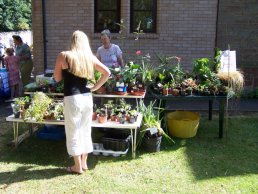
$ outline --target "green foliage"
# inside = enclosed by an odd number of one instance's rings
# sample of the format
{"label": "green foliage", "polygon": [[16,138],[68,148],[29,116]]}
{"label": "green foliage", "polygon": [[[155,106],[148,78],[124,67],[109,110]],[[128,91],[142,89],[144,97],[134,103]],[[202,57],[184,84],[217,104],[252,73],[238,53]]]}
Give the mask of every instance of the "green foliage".
{"label": "green foliage", "polygon": [[31,105],[29,107],[26,111],[25,116],[25,120],[30,120],[43,121],[46,114],[50,107],[53,102],[53,99],[52,99],[45,94],[41,92],[35,92],[33,96]]}
{"label": "green foliage", "polygon": [[[218,125],[219,120],[216,112],[213,116],[212,120],[208,120],[207,114],[202,113],[200,124],[197,136],[193,138],[183,139],[175,138],[176,144],[171,146],[162,140],[161,152],[155,153],[149,153],[138,148],[136,159],[132,159],[131,152],[121,157],[104,156],[100,155],[96,156],[92,155],[87,159],[89,170],[78,176],[66,172],[64,168],[73,164],[73,159],[68,156],[65,144],[65,140],[57,141],[53,141],[39,140],[34,134],[19,145],[17,149],[6,145],[13,137],[12,122],[6,122],[4,117],[0,118],[2,133],[0,140],[0,151],[1,155],[0,166],[0,193],[115,193],[158,193],[243,193],[248,194],[257,193],[258,187],[257,183],[258,177],[258,156],[257,152],[258,146],[257,142],[258,132],[257,127],[258,123],[257,114],[245,114],[241,116],[230,116],[229,121],[229,128],[225,131],[227,135],[222,139],[217,139]],[[19,133],[29,129],[29,125],[25,123],[20,123]],[[97,130],[95,129],[91,132],[96,134]]]}
{"label": "green foliage", "polygon": [[173,83],[178,84],[182,82],[185,77],[185,73],[182,68],[180,63],[181,59],[180,57],[174,56],[170,56],[160,55],[156,54],[159,60],[159,64],[160,63],[157,69],[158,76],[157,76],[160,82],[163,83],[167,83],[172,81]]}
{"label": "green foliage", "polygon": [[64,91],[64,82],[62,79],[60,82],[56,83],[56,92],[59,93],[63,93]]}
{"label": "green foliage", "polygon": [[[154,112],[155,106],[155,100],[153,103],[152,101],[146,106],[142,100],[139,103],[138,110],[143,116],[142,126],[140,129],[137,142],[137,146],[140,146],[142,142],[142,140],[145,134],[148,130],[150,128],[157,128],[157,132],[158,131],[156,135],[160,136],[161,135],[163,136],[166,141],[170,143],[174,143],[174,142],[164,131],[161,127],[161,121],[159,117],[159,114],[157,114]],[[164,111],[160,108],[158,108],[159,112]]]}
{"label": "green foliage", "polygon": [[31,0],[0,0],[0,31],[11,31],[26,30],[31,29],[32,19],[31,14],[32,16],[31,7]]}
{"label": "green foliage", "polygon": [[29,97],[27,96],[23,96],[25,97],[20,97],[15,100],[15,104],[16,104],[20,106],[25,106],[28,102],[29,104]]}
{"label": "green foliage", "polygon": [[220,57],[222,52],[219,48],[215,48],[214,51],[215,51],[214,64],[214,70],[217,74],[219,70],[219,69],[221,66]]}

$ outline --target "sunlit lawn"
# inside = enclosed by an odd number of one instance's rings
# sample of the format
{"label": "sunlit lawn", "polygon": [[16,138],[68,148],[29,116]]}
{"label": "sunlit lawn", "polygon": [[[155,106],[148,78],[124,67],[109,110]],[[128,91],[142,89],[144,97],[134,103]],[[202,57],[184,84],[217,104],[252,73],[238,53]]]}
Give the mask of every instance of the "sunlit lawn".
{"label": "sunlit lawn", "polygon": [[142,150],[138,150],[137,159],[132,159],[130,152],[126,156],[115,158],[114,157],[96,156],[90,155],[89,160],[89,166],[90,170],[81,175],[73,175],[68,173],[63,169],[67,166],[71,165],[72,161],[67,155],[65,141],[52,141],[40,140],[35,136],[31,137],[25,141],[16,149],[5,145],[12,139],[12,127],[11,123],[4,122],[4,118],[1,118],[1,123],[5,123],[0,127],[5,129],[0,137],[1,141],[0,156],[0,193],[258,193],[258,114],[243,116],[230,116],[225,133],[224,139],[218,139],[218,118],[215,114],[212,121],[208,121],[207,115],[202,115],[198,132],[196,137],[189,139],[174,139],[176,143],[173,145],[168,145],[163,140],[162,147],[162,151],[158,153],[146,153]]}

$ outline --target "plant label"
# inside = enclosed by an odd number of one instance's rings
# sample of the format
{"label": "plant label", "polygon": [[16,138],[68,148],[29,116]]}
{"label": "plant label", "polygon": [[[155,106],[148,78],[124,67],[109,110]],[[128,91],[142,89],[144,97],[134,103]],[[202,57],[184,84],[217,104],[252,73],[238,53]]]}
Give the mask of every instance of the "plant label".
{"label": "plant label", "polygon": [[159,130],[155,127],[151,128],[148,128],[148,130],[149,130],[151,135],[156,134],[158,131]]}
{"label": "plant label", "polygon": [[221,64],[220,71],[223,72],[232,72],[236,71],[236,51],[231,51],[227,50],[222,52],[220,58],[221,56],[220,60]]}

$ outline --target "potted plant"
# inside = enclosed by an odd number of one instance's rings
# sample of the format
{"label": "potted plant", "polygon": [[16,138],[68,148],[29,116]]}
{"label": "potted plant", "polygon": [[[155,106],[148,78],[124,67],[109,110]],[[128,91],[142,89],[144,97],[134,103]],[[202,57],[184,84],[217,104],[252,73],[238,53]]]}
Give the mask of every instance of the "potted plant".
{"label": "potted plant", "polygon": [[16,118],[20,118],[24,119],[25,114],[25,110],[28,106],[30,101],[30,98],[27,96],[23,96],[25,97],[20,97],[16,99],[13,105],[12,105],[14,112]]}
{"label": "potted plant", "polygon": [[176,88],[172,88],[171,91],[172,95],[174,96],[178,96],[180,91],[178,91],[180,90]]}
{"label": "potted plant", "polygon": [[192,91],[193,91],[192,87],[188,86],[190,87],[188,87],[185,89],[186,93],[186,95],[192,95]]}
{"label": "potted plant", "polygon": [[111,115],[111,113],[115,108],[114,100],[108,100],[107,103],[104,104],[105,108],[106,106],[108,118],[109,119]]}
{"label": "potted plant", "polygon": [[162,130],[158,114],[155,114],[153,110],[154,108],[155,101],[150,103],[147,107],[145,105],[142,100],[141,100],[139,104],[139,112],[142,113],[143,117],[143,124],[141,128],[140,129],[139,136],[137,144],[138,146],[142,144],[144,148],[148,151],[155,152],[160,151],[161,140],[163,136],[164,136],[166,140],[170,142],[175,142]]}
{"label": "potted plant", "polygon": [[107,122],[108,115],[107,114],[107,109],[105,108],[106,109],[102,108],[101,107],[100,112],[98,116],[98,121],[99,123],[103,123]]}
{"label": "potted plant", "polygon": [[165,83],[167,84],[164,84],[163,89],[163,95],[167,96],[169,92],[169,83]]}
{"label": "potted plant", "polygon": [[133,109],[129,111],[129,122],[132,123],[136,122],[138,114],[138,111],[134,109]]}
{"label": "potted plant", "polygon": [[63,107],[64,109],[63,104],[63,102],[53,102],[50,106],[49,110],[45,112],[44,119],[47,120],[63,120],[64,118]]}
{"label": "potted plant", "polygon": [[53,102],[53,99],[49,97],[45,94],[42,92],[37,92],[33,95],[30,106],[26,109],[25,116],[25,120],[32,120],[39,121],[39,122],[44,120],[45,115],[49,113],[46,112],[50,111],[50,108]]}
{"label": "potted plant", "polygon": [[116,109],[112,109],[110,115],[110,120],[113,121],[117,121]]}
{"label": "potted plant", "polygon": [[125,124],[126,118],[126,116],[124,112],[119,112],[117,115],[117,121],[121,124]]}
{"label": "potted plant", "polygon": [[19,118],[20,116],[20,106],[19,105],[15,103],[11,103],[11,107],[15,118]]}

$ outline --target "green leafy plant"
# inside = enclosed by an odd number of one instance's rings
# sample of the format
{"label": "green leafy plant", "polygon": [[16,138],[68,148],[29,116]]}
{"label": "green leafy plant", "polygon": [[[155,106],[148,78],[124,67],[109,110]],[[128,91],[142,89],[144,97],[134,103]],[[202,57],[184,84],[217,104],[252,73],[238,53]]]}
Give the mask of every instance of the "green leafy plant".
{"label": "green leafy plant", "polygon": [[25,116],[25,122],[26,120],[30,120],[43,121],[44,120],[44,116],[49,113],[48,112],[53,102],[53,99],[52,99],[42,92],[37,92],[33,95],[30,106],[26,109]]}
{"label": "green leafy plant", "polygon": [[[139,103],[138,110],[143,116],[142,127],[140,128],[138,140],[137,145],[138,146],[140,145],[145,134],[148,132],[149,128],[157,128],[157,133],[152,136],[153,137],[157,137],[162,135],[169,143],[174,143],[174,142],[165,132],[161,127],[161,121],[159,118],[159,114],[155,114],[154,110],[155,106],[155,101],[151,101],[147,107],[142,100]],[[160,108],[159,111],[162,111]]]}
{"label": "green leafy plant", "polygon": [[15,104],[21,107],[22,106],[24,106],[29,103],[30,99],[29,96],[23,96],[25,97],[20,97],[15,100]]}

